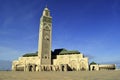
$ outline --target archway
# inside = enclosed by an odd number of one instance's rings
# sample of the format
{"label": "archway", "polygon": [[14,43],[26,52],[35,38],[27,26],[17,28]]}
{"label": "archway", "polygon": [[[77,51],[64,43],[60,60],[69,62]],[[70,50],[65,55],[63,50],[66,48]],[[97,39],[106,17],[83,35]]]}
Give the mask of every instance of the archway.
{"label": "archway", "polygon": [[93,66],[92,69],[93,72],[95,70],[95,66]]}
{"label": "archway", "polygon": [[24,71],[24,65],[20,64],[16,65],[16,71]]}
{"label": "archway", "polygon": [[81,59],[79,67],[81,71],[85,71],[86,69],[86,63],[83,59],[82,61]]}
{"label": "archway", "polygon": [[77,69],[77,62],[74,60],[73,59],[70,63],[70,66],[72,71],[76,71]]}
{"label": "archway", "polygon": [[29,71],[32,71],[33,67],[31,64],[29,67]]}

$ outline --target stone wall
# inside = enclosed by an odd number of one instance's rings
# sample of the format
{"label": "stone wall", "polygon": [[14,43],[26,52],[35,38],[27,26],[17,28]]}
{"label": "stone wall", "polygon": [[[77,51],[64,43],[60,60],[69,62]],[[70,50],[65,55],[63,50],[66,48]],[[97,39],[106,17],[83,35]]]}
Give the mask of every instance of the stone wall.
{"label": "stone wall", "polygon": [[39,65],[40,63],[40,61],[38,57],[19,57],[19,59],[18,60],[14,60],[12,63],[12,70],[15,71],[26,71],[27,66],[30,65]]}
{"label": "stone wall", "polygon": [[57,58],[55,59],[53,59],[53,65],[59,65],[64,64],[68,64],[68,69],[71,70],[79,71],[80,70],[89,70],[89,69],[88,65],[89,66],[88,62],[88,58],[87,57],[83,57],[83,54],[73,54],[69,55],[57,55]]}
{"label": "stone wall", "polygon": [[15,71],[67,71],[69,70],[74,71],[85,70],[89,70],[88,63],[88,59],[87,57],[83,57],[83,54],[72,54],[70,55],[57,55],[57,58],[55,59],[53,59],[53,64],[51,65],[40,65],[40,59],[37,57],[19,57],[19,59],[14,61],[13,60],[12,66],[12,70]]}
{"label": "stone wall", "polygon": [[116,65],[114,64],[93,64],[95,65],[90,65],[90,70],[92,71],[105,70],[115,70],[116,69]]}
{"label": "stone wall", "polygon": [[102,64],[100,65],[99,66],[99,70],[115,70],[116,69],[116,65],[114,64]]}

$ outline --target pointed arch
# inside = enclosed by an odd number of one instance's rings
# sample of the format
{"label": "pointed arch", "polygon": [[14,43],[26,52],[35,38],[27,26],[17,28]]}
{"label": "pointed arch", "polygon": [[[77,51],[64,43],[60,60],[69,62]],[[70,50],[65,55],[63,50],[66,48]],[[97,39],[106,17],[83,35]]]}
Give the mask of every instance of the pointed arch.
{"label": "pointed arch", "polygon": [[87,69],[86,65],[86,61],[84,60],[80,60],[79,64],[80,70],[82,70],[83,71]]}

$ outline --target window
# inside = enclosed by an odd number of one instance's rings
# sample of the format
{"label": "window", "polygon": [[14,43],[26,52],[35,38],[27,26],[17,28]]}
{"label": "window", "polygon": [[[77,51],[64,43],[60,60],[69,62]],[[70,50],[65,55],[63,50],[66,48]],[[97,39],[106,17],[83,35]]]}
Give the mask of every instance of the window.
{"label": "window", "polygon": [[45,56],[45,59],[47,59],[47,56]]}

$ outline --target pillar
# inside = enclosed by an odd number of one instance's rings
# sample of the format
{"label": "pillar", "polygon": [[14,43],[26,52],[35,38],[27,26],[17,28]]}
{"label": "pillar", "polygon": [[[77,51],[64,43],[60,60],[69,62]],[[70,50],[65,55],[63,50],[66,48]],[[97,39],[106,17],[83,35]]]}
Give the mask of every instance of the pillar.
{"label": "pillar", "polygon": [[64,64],[64,71],[67,71],[67,64]]}
{"label": "pillar", "polygon": [[59,68],[61,72],[62,70],[62,65],[60,63]]}

